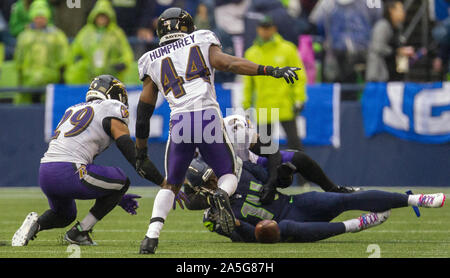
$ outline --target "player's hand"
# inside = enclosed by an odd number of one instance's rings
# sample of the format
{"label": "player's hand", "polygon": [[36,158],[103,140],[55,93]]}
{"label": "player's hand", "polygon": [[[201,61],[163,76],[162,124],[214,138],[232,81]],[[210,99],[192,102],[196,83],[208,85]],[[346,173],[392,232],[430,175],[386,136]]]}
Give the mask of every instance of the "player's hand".
{"label": "player's hand", "polygon": [[265,184],[262,189],[261,192],[261,194],[260,201],[262,205],[267,205],[273,202],[274,198],[275,198],[276,190],[275,186],[271,184]]}
{"label": "player's hand", "polygon": [[284,188],[288,187],[292,184],[293,180],[294,173],[295,173],[297,169],[296,168],[292,163],[288,162],[281,164],[277,169],[277,187]]}
{"label": "player's hand", "polygon": [[150,162],[148,156],[147,152],[148,150],[147,148],[143,148],[143,149],[136,148],[136,154],[137,152],[136,161],[136,170],[141,177],[146,178],[146,164]]}
{"label": "player's hand", "polygon": [[184,210],[183,200],[185,204],[186,203],[189,203],[189,200],[187,195],[181,190],[180,189],[174,200],[173,205],[173,210],[177,209],[176,208],[176,203],[178,203],[182,210],[183,208]]}
{"label": "player's hand", "polygon": [[124,194],[122,198],[118,205],[123,208],[126,212],[132,215],[136,215],[137,213],[137,211],[136,211],[139,206],[138,201],[134,199],[142,198],[141,197],[141,196],[133,194]]}
{"label": "player's hand", "polygon": [[284,68],[275,67],[269,72],[268,72],[272,77],[279,78],[283,77],[286,81],[289,85],[289,83],[293,84],[295,82],[294,79],[298,80],[298,77],[295,71],[301,70],[301,68],[295,67],[282,67]]}

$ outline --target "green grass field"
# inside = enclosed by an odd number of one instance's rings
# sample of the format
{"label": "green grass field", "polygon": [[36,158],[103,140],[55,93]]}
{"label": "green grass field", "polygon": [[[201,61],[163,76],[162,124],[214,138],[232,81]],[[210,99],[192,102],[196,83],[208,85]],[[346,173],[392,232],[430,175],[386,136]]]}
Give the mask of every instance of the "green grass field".
{"label": "green grass field", "polygon": [[[368,230],[353,234],[345,234],[315,243],[279,243],[275,244],[233,243],[228,239],[206,230],[202,224],[202,211],[190,211],[178,208],[171,212],[161,233],[157,255],[138,255],[139,245],[147,229],[153,202],[157,189],[153,188],[132,188],[128,192],[139,194],[143,197],[140,201],[140,207],[136,216],[127,215],[119,206],[94,227],[93,237],[99,246],[81,247],[79,255],[83,258],[140,258],[144,256],[156,258],[366,258],[375,254],[378,247],[380,258],[450,258],[450,208],[449,204],[439,209],[421,209],[422,216],[418,219],[411,208],[395,209],[386,223]],[[77,254],[61,240],[67,229],[57,229],[40,233],[37,238],[25,247],[10,247],[10,239],[29,212],[35,211],[40,214],[48,208],[47,200],[38,188],[0,188],[0,258],[66,258]],[[82,220],[94,201],[77,201],[78,209],[78,220]],[[413,188],[414,193],[428,193],[443,192],[450,195],[450,188]],[[333,221],[345,220],[359,216],[361,212],[351,211],[343,214]],[[292,187],[284,192],[292,194],[304,192],[306,190],[321,190],[314,187],[307,189],[299,187]],[[405,188],[393,187],[391,188],[375,188],[395,192],[405,192]]]}

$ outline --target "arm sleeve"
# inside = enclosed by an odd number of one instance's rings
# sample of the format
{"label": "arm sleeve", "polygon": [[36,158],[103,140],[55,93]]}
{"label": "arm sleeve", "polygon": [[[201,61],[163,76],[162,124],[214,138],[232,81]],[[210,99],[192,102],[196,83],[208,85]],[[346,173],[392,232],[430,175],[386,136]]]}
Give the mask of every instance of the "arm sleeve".
{"label": "arm sleeve", "polygon": [[149,104],[139,101],[137,111],[137,116],[135,130],[136,128],[136,138],[145,139],[149,137],[150,119],[154,111],[155,107],[154,105]]}
{"label": "arm sleeve", "polygon": [[136,151],[134,142],[132,140],[128,134],[120,137],[116,139],[116,145],[123,155],[127,160],[135,169],[136,165]]}

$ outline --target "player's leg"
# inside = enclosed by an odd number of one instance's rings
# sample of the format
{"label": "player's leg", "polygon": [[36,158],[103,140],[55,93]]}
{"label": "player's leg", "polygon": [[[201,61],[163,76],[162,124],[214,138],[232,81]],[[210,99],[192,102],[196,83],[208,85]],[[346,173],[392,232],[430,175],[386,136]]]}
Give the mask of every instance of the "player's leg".
{"label": "player's leg", "polygon": [[390,215],[390,210],[384,212],[363,214],[360,217],[342,222],[299,222],[291,220],[284,220],[280,221],[279,225],[282,241],[297,242],[314,242],[352,231],[353,233],[377,226],[385,222]]}
{"label": "player's leg", "polygon": [[51,208],[39,216],[35,211],[28,214],[21,227],[17,230],[12,239],[12,246],[23,246],[27,245],[29,241],[34,239],[40,231],[58,228],[64,228],[71,224],[76,219],[76,207],[74,199],[64,199],[55,197],[47,196],[50,207]]}
{"label": "player's leg", "polygon": [[22,225],[16,232],[13,237],[12,242],[12,246],[23,246],[28,244],[29,240],[34,239],[39,231],[57,228],[62,228],[71,224],[76,219],[76,207],[74,199],[71,197],[64,197],[60,194],[63,189],[64,191],[64,185],[60,184],[59,176],[66,178],[70,170],[70,176],[74,173],[70,163],[47,163],[40,166],[39,175],[39,183],[42,190],[47,197],[50,209],[46,211],[40,216],[35,212],[32,212],[28,214]]}
{"label": "player's leg", "polygon": [[111,211],[116,207],[128,189],[130,184],[129,180],[123,171],[117,167],[104,166],[91,164],[87,165],[79,165],[73,164],[74,170],[77,170],[79,183],[72,187],[70,195],[77,199],[96,199],[95,204],[81,222],[77,222],[66,234],[64,239],[70,243],[85,245],[95,245],[90,236],[89,233],[97,222],[101,220]]}
{"label": "player's leg", "polygon": [[408,195],[404,194],[380,191],[376,190],[369,190],[367,191],[361,191],[350,194],[335,193],[327,192],[309,192],[293,196],[292,203],[295,208],[291,210],[287,218],[303,222],[309,221],[320,222],[329,222],[343,212],[350,210],[359,210],[375,212],[383,212],[395,208],[405,207],[408,206]]}
{"label": "player's leg", "polygon": [[375,212],[384,212],[394,208],[406,207],[413,205],[427,207],[441,207],[444,203],[445,199],[445,195],[441,193],[436,194],[411,195],[375,190],[369,190],[365,191],[359,191],[351,194],[347,194],[323,192],[310,192],[293,196],[293,203],[296,208],[292,210],[291,217],[297,217],[302,221],[316,221],[327,222],[332,220],[344,211],[353,210],[359,210]]}
{"label": "player's leg", "polygon": [[196,123],[196,126],[203,131],[203,137],[201,143],[196,144],[204,160],[213,170],[218,179],[218,187],[226,192],[228,196],[231,196],[235,191],[237,187],[236,166],[235,155],[232,144],[223,125],[223,121],[218,111],[211,109],[203,111],[203,118],[201,123]]}
{"label": "player's leg", "polygon": [[162,187],[158,192],[155,198],[150,223],[145,238],[141,243],[140,250],[140,254],[154,254],[158,244],[158,239],[166,219],[172,207],[176,195],[184,182],[186,172],[193,158],[195,151],[195,145],[191,143],[175,143],[170,136],[167,142],[165,164],[167,180],[167,184]]}
{"label": "player's leg", "polygon": [[313,242],[335,236],[346,232],[345,225],[341,222],[332,223],[324,222],[299,222],[291,220],[281,220],[278,225],[280,230],[281,241],[292,242]]}
{"label": "player's leg", "polygon": [[[205,110],[201,125],[202,131],[211,130],[211,133],[203,132],[204,137],[202,143],[196,144],[204,160],[213,170],[218,179],[218,188],[211,198],[210,205],[218,209],[221,219],[225,220],[222,224],[223,228],[230,234],[234,228],[235,217],[230,204],[229,198],[235,191],[237,187],[238,181],[236,174],[236,165],[235,156],[232,145],[230,141],[223,125],[223,121],[219,114],[216,110]],[[210,130],[211,126],[215,127]]]}

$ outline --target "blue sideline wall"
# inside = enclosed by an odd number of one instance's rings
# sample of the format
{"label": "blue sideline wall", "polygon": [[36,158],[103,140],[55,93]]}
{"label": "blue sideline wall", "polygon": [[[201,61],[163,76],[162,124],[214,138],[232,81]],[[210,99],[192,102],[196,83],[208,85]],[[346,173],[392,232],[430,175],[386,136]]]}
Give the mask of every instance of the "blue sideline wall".
{"label": "blue sideline wall", "polygon": [[[306,152],[321,165],[328,176],[338,184],[356,186],[450,186],[450,143],[437,145],[424,144],[406,141],[387,134],[381,134],[368,139],[364,136],[360,102],[343,102],[341,106],[341,147],[337,149],[330,147],[316,147],[306,146]],[[0,186],[38,186],[39,160],[46,150],[47,146],[44,140],[44,106],[39,105],[35,106],[16,107],[8,105],[0,105],[0,118],[2,122],[2,128],[0,136]],[[95,163],[99,164],[119,166],[129,175],[133,185],[153,185],[138,176],[133,169],[121,155],[116,146],[112,146],[97,158]],[[164,161],[165,143],[156,143],[149,146],[152,159],[160,170],[164,172]]]}

